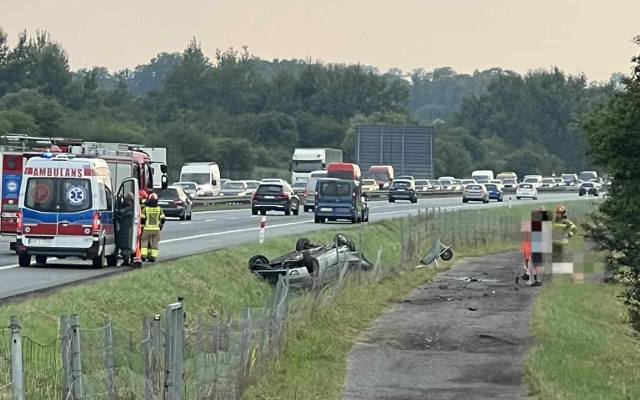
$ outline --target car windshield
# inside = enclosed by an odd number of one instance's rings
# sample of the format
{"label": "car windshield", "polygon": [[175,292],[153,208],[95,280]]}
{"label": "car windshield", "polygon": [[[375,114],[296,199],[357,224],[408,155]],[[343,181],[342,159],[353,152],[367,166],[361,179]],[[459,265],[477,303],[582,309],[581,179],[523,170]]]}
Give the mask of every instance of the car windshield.
{"label": "car windshield", "polygon": [[538,181],[538,179],[536,178],[528,178],[523,182],[532,183],[537,183]]}
{"label": "car windshield", "polygon": [[452,185],[452,181],[448,180],[440,180],[440,182],[444,185]]}
{"label": "car windshield", "polygon": [[351,200],[352,188],[352,183],[349,181],[326,181],[321,183],[317,186],[319,186],[318,195],[320,199],[331,198],[339,198],[339,199],[347,197]]}
{"label": "car windshield", "polygon": [[198,184],[210,184],[211,175],[208,173],[182,173],[180,179],[183,181],[187,181],[194,182]]}
{"label": "car windshield", "polygon": [[514,179],[506,179],[502,182],[505,184],[515,184],[516,182],[516,180]]}
{"label": "car windshield", "polygon": [[498,189],[497,186],[498,185],[492,184],[485,184],[486,189],[489,190],[496,191]]}
{"label": "car windshield", "polygon": [[309,172],[323,168],[322,167],[322,160],[293,160],[291,166],[293,172]]}
{"label": "car windshield", "polygon": [[418,185],[423,186],[428,185],[428,181],[426,180],[416,180],[416,185]]}
{"label": "car windshield", "polygon": [[224,190],[244,190],[245,188],[243,183],[239,182],[228,182],[224,184],[223,189]]}
{"label": "car windshield", "polygon": [[168,188],[164,189],[161,189],[156,191],[156,193],[160,199],[175,199],[179,197],[178,192],[178,190],[174,188]]}
{"label": "car windshield", "polygon": [[392,188],[409,188],[411,187],[411,183],[410,182],[402,181],[394,181]]}
{"label": "car windshield", "polygon": [[375,180],[370,179],[366,179],[361,182],[365,185],[374,185],[376,184]]}
{"label": "car windshield", "polygon": [[249,181],[250,182],[246,182],[247,188],[252,189],[254,189],[258,188],[259,184],[259,182],[255,182]]}
{"label": "car windshield", "polygon": [[270,195],[279,194],[283,192],[283,188],[281,185],[267,184],[260,184],[258,188],[256,192],[256,193]]}
{"label": "car windshield", "polygon": [[583,182],[582,187],[592,187],[595,185],[592,183],[584,183]]}
{"label": "car windshield", "polygon": [[518,187],[521,189],[531,189],[533,186],[530,184],[522,184]]}
{"label": "car windshield", "polygon": [[551,178],[546,178],[541,181],[544,183],[554,183],[555,181]]}
{"label": "car windshield", "polygon": [[481,190],[483,186],[475,184],[470,184],[465,187],[469,190]]}
{"label": "car windshield", "polygon": [[33,210],[45,212],[78,212],[88,210],[91,206],[92,193],[91,192],[91,183],[89,179],[41,178],[29,178],[26,189],[25,207]]}

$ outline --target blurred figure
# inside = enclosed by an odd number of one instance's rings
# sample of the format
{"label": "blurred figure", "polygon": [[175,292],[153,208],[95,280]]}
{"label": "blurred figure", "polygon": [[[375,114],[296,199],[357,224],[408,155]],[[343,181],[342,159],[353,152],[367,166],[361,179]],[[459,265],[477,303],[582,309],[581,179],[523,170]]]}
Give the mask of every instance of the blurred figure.
{"label": "blurred figure", "polygon": [[142,213],[142,223],[143,227],[141,245],[141,252],[142,258],[147,260],[150,262],[155,262],[159,255],[159,251],[160,233],[165,222],[165,216],[163,211],[158,205],[158,195],[152,192],[148,197],[146,204]]}
{"label": "blurred figure", "polygon": [[555,217],[553,225],[552,257],[553,269],[553,273],[573,273],[573,265],[567,256],[567,248],[569,243],[569,239],[573,237],[577,232],[577,226],[568,218],[566,206],[558,205],[555,210]]}

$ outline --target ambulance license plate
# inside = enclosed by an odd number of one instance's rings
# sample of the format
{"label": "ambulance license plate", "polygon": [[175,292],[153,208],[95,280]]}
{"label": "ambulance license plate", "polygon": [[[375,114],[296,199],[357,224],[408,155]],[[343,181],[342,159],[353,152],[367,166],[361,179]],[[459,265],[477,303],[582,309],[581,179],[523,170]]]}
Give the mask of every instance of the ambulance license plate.
{"label": "ambulance license plate", "polygon": [[38,238],[29,238],[28,241],[28,245],[31,246],[50,246],[52,243],[52,239]]}

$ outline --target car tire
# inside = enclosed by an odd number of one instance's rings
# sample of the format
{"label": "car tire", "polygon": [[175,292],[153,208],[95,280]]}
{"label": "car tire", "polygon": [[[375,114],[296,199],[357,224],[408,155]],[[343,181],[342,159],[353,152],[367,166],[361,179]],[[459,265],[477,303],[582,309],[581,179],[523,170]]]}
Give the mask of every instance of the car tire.
{"label": "car tire", "polygon": [[499,202],[503,202],[503,197],[502,196],[498,198],[497,201]]}
{"label": "car tire", "polygon": [[116,267],[118,264],[118,251],[116,250],[117,251],[113,254],[106,257],[106,260],[107,266],[112,267]]}
{"label": "car tire", "polygon": [[516,199],[519,200],[522,198],[517,196]]}
{"label": "car tire", "polygon": [[106,262],[105,251],[105,246],[103,242],[102,246],[102,250],[101,248],[100,254],[92,259],[92,264],[93,268],[99,269],[104,268]]}
{"label": "car tire", "polygon": [[189,213],[187,216],[187,220],[190,221],[192,220],[192,216],[193,212],[191,209]]}
{"label": "car tire", "polygon": [[356,224],[358,221],[358,217],[357,215],[353,215],[350,220],[352,224]]}
{"label": "car tire", "polygon": [[303,209],[305,213],[308,212],[309,212],[309,208],[306,206],[304,206]]}
{"label": "car tire", "polygon": [[35,258],[37,264],[40,265],[46,265],[47,260],[47,256],[40,255],[36,255]]}
{"label": "car tire", "polygon": [[489,203],[489,199],[483,199],[483,203],[486,203],[484,204]]}
{"label": "car tire", "polygon": [[254,207],[252,207],[252,215],[256,216],[258,214],[258,210]]}
{"label": "car tire", "polygon": [[468,203],[468,199],[464,198],[462,200],[463,203]]}
{"label": "car tire", "polygon": [[538,200],[538,197],[536,196],[532,198],[534,199],[532,200]]}
{"label": "car tire", "polygon": [[181,221],[185,221],[186,219],[186,211],[185,209],[181,215],[180,214],[179,220]]}
{"label": "car tire", "polygon": [[453,253],[451,249],[446,249],[440,256],[440,258],[445,261],[448,261],[452,259],[453,257]]}
{"label": "car tire", "polygon": [[395,199],[393,198],[389,198],[389,202],[392,203],[396,202],[395,201]]}
{"label": "car tire", "polygon": [[324,224],[325,222],[326,224],[326,218],[324,217],[320,217],[320,223]]}
{"label": "car tire", "polygon": [[26,254],[19,254],[18,257],[18,263],[20,267],[29,267],[31,263],[31,256]]}
{"label": "car tire", "polygon": [[260,214],[264,216],[264,214],[265,216],[267,211],[263,209],[264,210],[260,210]]}
{"label": "car tire", "polygon": [[411,199],[412,204],[413,203],[417,203],[418,201],[417,197],[415,197]]}
{"label": "car tire", "polygon": [[285,207],[284,214],[284,215],[289,216],[291,215],[291,210],[290,206],[286,208]]}
{"label": "car tire", "polygon": [[255,255],[249,259],[248,265],[250,270],[259,269],[270,269],[269,262],[268,258],[262,255]]}
{"label": "car tire", "polygon": [[320,223],[320,218],[316,216],[314,216],[314,223]]}
{"label": "car tire", "polygon": [[296,245],[295,247],[296,251],[301,252],[299,251],[307,250],[311,248],[311,243],[309,239],[305,238],[301,238],[296,241]]}
{"label": "car tire", "polygon": [[299,205],[297,202],[295,203],[296,205],[295,209],[292,210],[292,212],[294,216],[298,216],[299,214]]}

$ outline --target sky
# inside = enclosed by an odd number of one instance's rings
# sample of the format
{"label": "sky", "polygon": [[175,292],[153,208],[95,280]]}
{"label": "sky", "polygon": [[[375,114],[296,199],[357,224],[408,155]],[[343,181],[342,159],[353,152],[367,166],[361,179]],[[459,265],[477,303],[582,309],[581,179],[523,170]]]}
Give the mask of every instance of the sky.
{"label": "sky", "polygon": [[632,38],[640,33],[640,1],[635,0],[426,0],[158,0],[0,0],[0,25],[14,44],[19,32],[25,29],[30,33],[44,29],[67,50],[72,70],[102,65],[112,71],[147,63],[160,52],[182,51],[194,36],[201,43],[203,51],[212,58],[216,49],[247,46],[252,54],[265,59],[309,58],[326,62],[367,64],[384,71],[394,67],[409,72],[416,68],[432,69],[448,65],[461,73],[471,73],[475,70],[499,67],[519,72],[556,66],[569,73],[584,73],[590,80],[605,81],[615,72],[630,73],[630,58],[640,52],[640,47],[632,43]]}

